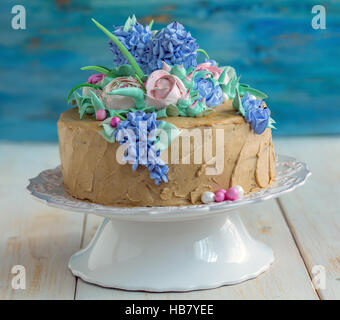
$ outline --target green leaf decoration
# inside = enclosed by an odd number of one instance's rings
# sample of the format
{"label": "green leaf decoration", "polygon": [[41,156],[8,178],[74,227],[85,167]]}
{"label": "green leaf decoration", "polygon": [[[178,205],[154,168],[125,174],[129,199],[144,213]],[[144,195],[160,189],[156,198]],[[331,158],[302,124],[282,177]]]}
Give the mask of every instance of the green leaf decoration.
{"label": "green leaf decoration", "polygon": [[168,116],[166,112],[166,108],[164,108],[159,110],[156,112],[156,116],[157,120],[159,118],[166,118]]}
{"label": "green leaf decoration", "polygon": [[219,77],[218,82],[222,84],[224,83],[227,73],[227,70],[228,69],[224,68],[220,76]]}
{"label": "green leaf decoration", "polygon": [[112,91],[107,94],[112,95],[119,95],[123,96],[132,97],[135,101],[136,106],[138,109],[146,107],[145,106],[144,93],[142,89],[133,87],[128,87],[124,88],[120,88]]}
{"label": "green leaf decoration", "polygon": [[[108,136],[112,136],[115,130],[115,128],[113,128],[110,124],[106,123],[104,123],[102,124],[105,134]],[[109,118],[111,122],[111,120],[113,118]]]}
{"label": "green leaf decoration", "polygon": [[105,132],[105,130],[103,130],[98,133],[101,134],[104,139],[110,143],[114,143],[115,142],[115,138],[113,133],[112,136],[108,136]]}
{"label": "green leaf decoration", "polygon": [[243,107],[242,103],[238,89],[237,87],[236,90],[235,97],[232,104],[232,105],[235,110],[239,111],[242,116],[245,116],[245,111]]}
{"label": "green leaf decoration", "polygon": [[108,76],[112,76],[112,72],[108,68],[99,66],[84,66],[86,67],[82,67],[81,70],[93,70],[106,75]]}
{"label": "green leaf decoration", "polygon": [[251,94],[257,97],[257,98],[264,99],[268,98],[268,96],[264,93],[256,89],[252,88],[249,85],[241,84],[240,83],[239,88],[240,94],[243,95],[247,93]]}
{"label": "green leaf decoration", "polygon": [[110,124],[112,117],[108,118],[105,119],[105,120],[101,122],[101,126],[103,127],[103,130],[99,132],[105,139],[107,141],[110,143],[114,143],[115,141],[114,133],[116,129],[112,127],[111,126]]}
{"label": "green leaf decoration", "polygon": [[103,103],[93,91],[90,91],[91,97],[91,101],[95,111],[96,112],[100,109],[105,109],[105,105],[104,107]]}
{"label": "green leaf decoration", "polygon": [[157,114],[156,118],[158,119],[159,118],[171,117],[178,116],[179,114],[179,112],[178,107],[172,104],[170,105],[169,105],[165,108],[161,109],[156,112]]}
{"label": "green leaf decoration", "polygon": [[123,28],[123,31],[128,32],[131,30],[132,26],[134,26],[135,25],[137,21],[135,15],[133,15],[132,18],[128,17],[128,19],[127,19]]}
{"label": "green leaf decoration", "polygon": [[207,116],[213,112],[215,112],[215,110],[211,108],[206,108],[208,109],[204,110],[196,115],[197,119],[198,118],[202,117]]}
{"label": "green leaf decoration", "polygon": [[277,122],[272,118],[270,116],[269,121],[267,127],[267,128],[276,129],[277,129],[273,124]]}
{"label": "green leaf decoration", "polygon": [[122,120],[126,120],[126,117],[121,114],[126,113],[128,112],[124,112],[127,110],[120,110],[108,109],[108,110],[110,114],[111,118],[115,116],[119,117]]}
{"label": "green leaf decoration", "polygon": [[182,66],[176,65],[171,68],[170,73],[176,76],[180,79],[182,80],[183,79],[186,77],[187,73],[184,67]]}
{"label": "green leaf decoration", "polygon": [[82,118],[85,113],[88,114],[92,114],[94,113],[94,109],[92,105],[92,103],[86,102],[82,102],[81,106],[78,108],[80,116],[80,119],[82,119]]}
{"label": "green leaf decoration", "polygon": [[169,117],[175,117],[179,115],[179,113],[178,109],[176,105],[171,104],[166,107],[166,112]]}
{"label": "green leaf decoration", "polygon": [[102,30],[117,46],[125,57],[126,57],[138,76],[139,76],[142,80],[144,76],[143,72],[131,54],[119,40],[119,39],[103,26],[94,19],[92,17],[92,20],[100,30]]}
{"label": "green leaf decoration", "polygon": [[151,32],[154,22],[154,20],[151,20],[150,24],[149,22],[149,28]]}
{"label": "green leaf decoration", "polygon": [[[167,149],[171,142],[173,140],[178,136],[179,136],[181,132],[180,131],[177,127],[169,122],[165,121],[161,121],[161,122],[157,128],[159,130],[160,134],[161,135],[156,134],[156,135],[161,138],[154,144],[156,148],[162,151],[163,150]],[[161,134],[162,132],[166,132],[166,137],[165,135],[163,139]]]}
{"label": "green leaf decoration", "polygon": [[207,59],[211,59],[210,58],[206,51],[202,49],[198,49],[195,51],[203,53]]}
{"label": "green leaf decoration", "polygon": [[124,64],[118,67],[113,68],[111,72],[116,76],[114,77],[129,76],[133,76],[133,78],[136,74],[136,73],[132,66],[128,64]]}
{"label": "green leaf decoration", "polygon": [[67,97],[67,103],[68,103],[70,98],[73,93],[74,92],[78,89],[82,87],[91,87],[95,89],[101,89],[101,87],[100,86],[88,83],[82,83],[72,88]]}
{"label": "green leaf decoration", "polygon": [[226,66],[225,69],[227,73],[229,79],[232,79],[236,78],[236,72],[234,68],[230,66]]}
{"label": "green leaf decoration", "polygon": [[78,107],[78,109],[81,105],[81,98],[82,98],[79,94],[79,93],[75,91],[74,94],[74,98],[75,96],[76,103]]}
{"label": "green leaf decoration", "polygon": [[137,74],[135,76],[138,81],[139,82],[141,86],[145,93],[146,91],[146,89],[143,82]]}

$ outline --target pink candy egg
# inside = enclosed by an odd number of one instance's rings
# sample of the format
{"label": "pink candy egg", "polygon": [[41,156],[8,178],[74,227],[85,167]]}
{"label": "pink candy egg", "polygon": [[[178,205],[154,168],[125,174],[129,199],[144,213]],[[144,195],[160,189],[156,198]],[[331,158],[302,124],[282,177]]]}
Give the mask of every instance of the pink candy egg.
{"label": "pink candy egg", "polygon": [[121,120],[119,117],[116,116],[112,118],[110,123],[111,127],[117,127],[117,126]]}
{"label": "pink candy egg", "polygon": [[218,189],[220,190],[216,191],[216,193],[219,192],[221,192],[225,194],[226,195],[227,190],[225,189]]}
{"label": "pink candy egg", "polygon": [[215,202],[221,202],[225,200],[225,193],[222,191],[220,190],[215,193],[215,199],[214,197]]}
{"label": "pink candy egg", "polygon": [[226,199],[232,201],[238,200],[240,195],[238,189],[234,187],[229,188],[226,192]]}
{"label": "pink candy egg", "polygon": [[100,109],[96,111],[96,118],[98,121],[102,121],[106,119],[106,110],[104,109]]}

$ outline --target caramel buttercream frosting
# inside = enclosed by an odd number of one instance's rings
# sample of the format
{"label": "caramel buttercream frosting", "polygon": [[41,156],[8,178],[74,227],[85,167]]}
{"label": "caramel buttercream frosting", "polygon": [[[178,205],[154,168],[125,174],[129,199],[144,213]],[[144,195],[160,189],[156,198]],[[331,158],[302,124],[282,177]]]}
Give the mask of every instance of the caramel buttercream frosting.
{"label": "caramel buttercream frosting", "polygon": [[229,100],[214,109],[212,113],[207,116],[198,118],[184,117],[169,117],[165,120],[178,128],[181,134],[171,142],[166,152],[162,152],[161,157],[168,166],[169,170],[167,176],[168,182],[157,185],[150,179],[148,168],[140,166],[133,172],[129,163],[122,164],[122,152],[120,144],[107,142],[99,133],[102,129],[99,122],[95,120],[92,116],[86,115],[80,120],[78,110],[74,108],[62,113],[58,122],[58,129],[61,165],[65,189],[74,197],[91,201],[96,203],[115,206],[177,206],[201,203],[202,192],[209,191],[215,192],[222,188],[226,189],[236,185],[241,185],[246,193],[266,187],[275,180],[275,155],[272,140],[271,129],[267,128],[262,134],[256,134],[244,118],[233,109]]}

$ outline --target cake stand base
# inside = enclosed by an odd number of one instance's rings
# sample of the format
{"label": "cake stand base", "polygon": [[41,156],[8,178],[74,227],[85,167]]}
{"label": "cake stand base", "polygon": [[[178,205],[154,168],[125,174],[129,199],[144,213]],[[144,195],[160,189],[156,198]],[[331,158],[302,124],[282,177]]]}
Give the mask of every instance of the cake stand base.
{"label": "cake stand base", "polygon": [[76,253],[70,258],[69,267],[74,275],[78,276],[85,281],[106,287],[159,292],[170,291],[184,291],[214,288],[224,285],[235,284],[255,277],[266,270],[274,260],[273,252],[269,247],[253,239],[246,230],[236,211],[230,211],[223,214],[206,216],[197,219],[174,221],[134,221],[105,218],[91,242],[86,248]]}

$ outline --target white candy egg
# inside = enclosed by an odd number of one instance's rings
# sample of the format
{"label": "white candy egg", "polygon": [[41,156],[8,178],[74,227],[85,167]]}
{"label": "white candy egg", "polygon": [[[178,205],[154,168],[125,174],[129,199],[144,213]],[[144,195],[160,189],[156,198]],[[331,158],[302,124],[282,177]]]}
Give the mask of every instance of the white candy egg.
{"label": "white candy egg", "polygon": [[244,188],[243,190],[242,186],[238,185],[232,187],[236,189],[237,189],[239,194],[239,199],[241,199],[244,195]]}
{"label": "white candy egg", "polygon": [[201,201],[206,204],[214,202],[215,194],[212,192],[204,192],[201,196]]}

